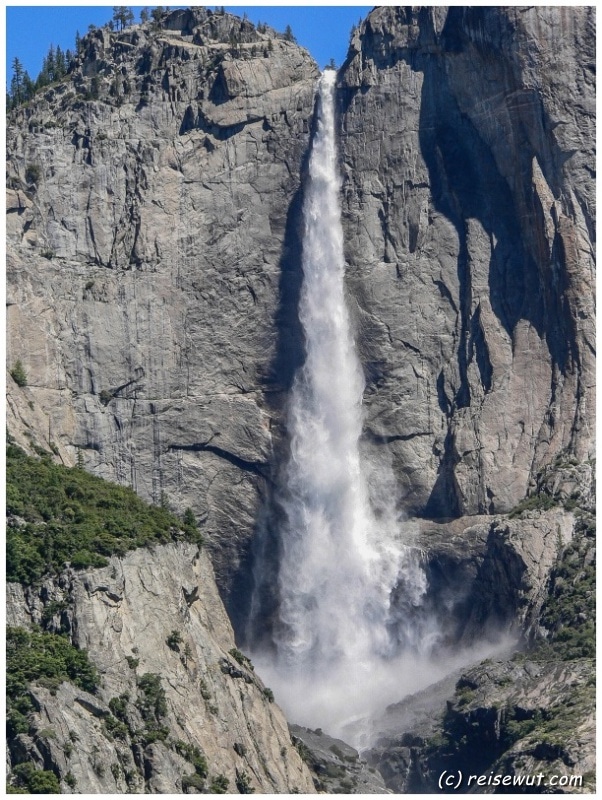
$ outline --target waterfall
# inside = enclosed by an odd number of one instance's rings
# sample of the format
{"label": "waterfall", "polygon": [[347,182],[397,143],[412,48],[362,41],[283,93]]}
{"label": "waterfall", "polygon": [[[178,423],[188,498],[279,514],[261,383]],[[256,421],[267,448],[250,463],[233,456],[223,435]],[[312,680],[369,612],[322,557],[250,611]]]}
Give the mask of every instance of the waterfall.
{"label": "waterfall", "polygon": [[[363,373],[356,350],[344,289],[345,270],[335,126],[335,70],[325,70],[319,82],[317,127],[313,142],[304,204],[303,277],[299,314],[305,337],[306,359],[295,379],[288,409],[290,453],[279,501],[284,513],[280,528],[279,611],[274,630],[276,655],[253,654],[265,678],[277,692],[277,698],[295,723],[329,725],[329,732],[340,732],[348,721],[373,709],[376,701],[399,699],[400,658],[408,647],[415,650],[430,634],[410,620],[414,609],[419,607],[426,588],[426,580],[415,553],[403,543],[403,528],[394,504],[394,484],[390,470],[365,463],[361,453]],[[387,491],[370,489],[375,475],[385,482]]]}

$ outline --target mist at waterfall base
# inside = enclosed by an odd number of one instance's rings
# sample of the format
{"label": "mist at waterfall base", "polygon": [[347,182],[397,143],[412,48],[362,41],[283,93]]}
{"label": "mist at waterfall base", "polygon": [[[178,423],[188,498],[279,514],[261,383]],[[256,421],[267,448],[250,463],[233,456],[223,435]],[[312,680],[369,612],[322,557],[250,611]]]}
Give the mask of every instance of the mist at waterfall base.
{"label": "mist at waterfall base", "polygon": [[319,727],[358,746],[364,743],[370,720],[388,705],[444,676],[453,664],[433,665],[429,656],[440,637],[436,622],[423,606],[428,583],[417,550],[411,547],[410,526],[404,525],[395,504],[396,488],[392,471],[385,461],[367,460],[361,452],[363,373],[356,351],[344,290],[344,256],[336,146],[334,97],[336,72],[325,70],[318,88],[318,115],[304,200],[303,283],[298,312],[305,336],[306,359],[295,380],[288,407],[290,454],[277,502],[283,511],[279,535],[278,618],[273,631],[274,651],[251,651],[260,676],[271,687],[290,720],[311,727]]}

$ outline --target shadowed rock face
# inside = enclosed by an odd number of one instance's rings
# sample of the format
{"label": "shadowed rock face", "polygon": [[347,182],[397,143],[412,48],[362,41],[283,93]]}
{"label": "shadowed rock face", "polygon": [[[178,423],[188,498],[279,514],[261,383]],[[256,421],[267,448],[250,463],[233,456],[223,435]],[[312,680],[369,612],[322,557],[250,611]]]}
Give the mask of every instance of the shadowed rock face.
{"label": "shadowed rock face", "polygon": [[526,493],[537,471],[563,450],[583,460],[592,454],[593,412],[594,9],[410,8],[375,9],[356,33],[341,75],[343,194],[350,291],[357,304],[358,339],[369,378],[366,428],[373,445],[390,449],[407,509],[435,517],[507,511]]}

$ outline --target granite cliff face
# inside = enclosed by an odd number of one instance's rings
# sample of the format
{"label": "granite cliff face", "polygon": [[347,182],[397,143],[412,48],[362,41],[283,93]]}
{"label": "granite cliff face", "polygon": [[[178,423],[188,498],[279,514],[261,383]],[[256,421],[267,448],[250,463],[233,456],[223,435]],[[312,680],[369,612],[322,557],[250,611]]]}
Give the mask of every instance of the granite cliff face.
{"label": "granite cliff face", "polygon": [[[200,744],[208,769],[206,788],[220,775],[228,779],[231,792],[243,782],[249,790],[269,793],[314,792],[311,776],[292,743],[284,716],[249,664],[236,649],[232,629],[217,591],[210,560],[193,545],[164,545],[151,551],[139,549],[121,558],[113,558],[109,567],[85,572],[69,571],[36,587],[23,590],[19,584],[8,584],[7,625],[28,628],[35,623],[50,631],[66,633],[77,646],[85,650],[101,675],[101,686],[94,695],[64,681],[57,690],[36,684],[30,688],[35,708],[28,734],[20,734],[10,744],[12,765],[26,760],[58,775],[64,793],[180,793],[194,785],[189,776],[196,774],[189,751]],[[145,707],[145,675],[159,676],[165,706],[150,730]]]}
{"label": "granite cliff face", "polygon": [[[102,29],[90,34],[69,81],[56,86],[10,118],[8,128],[8,367],[21,359],[29,379],[27,390],[9,384],[9,426],[22,445],[24,430],[47,447],[49,440],[68,465],[81,453],[87,467],[102,476],[130,484],[144,497],[158,502],[163,492],[177,508],[192,507],[212,544],[218,580],[227,597],[244,573],[249,543],[278,461],[282,401],[304,351],[295,310],[300,278],[298,223],[303,164],[309,142],[317,68],[306,51],[268,31],[260,33],[246,22],[197,9],[169,13],[159,31],[141,25],[118,34]],[[349,287],[366,375],[366,447],[389,450],[406,512],[438,517],[510,511],[559,454],[582,461],[593,455],[593,9],[376,9],[355,34],[340,76],[341,156]]]}
{"label": "granite cliff face", "polygon": [[594,249],[594,9],[526,8],[388,8],[374,10],[356,33],[341,74],[343,191],[350,290],[357,302],[359,339],[369,376],[366,430],[375,445],[390,449],[408,510],[435,516],[508,511],[533,487],[538,471],[563,451],[583,461],[593,455]]}
{"label": "granite cliff face", "polygon": [[[594,8],[385,8],[376,8],[354,34],[338,82],[348,294],[366,381],[364,449],[392,462],[404,512],[414,517],[431,584],[428,600],[457,644],[471,643],[491,630],[507,630],[529,643],[548,634],[544,609],[556,586],[550,574],[594,508]],[[298,319],[301,238],[298,228],[318,69],[307,52],[282,36],[226,14],[197,9],[166,13],[159,24],[89,32],[68,77],[9,115],[7,130],[8,368],[22,362],[27,385],[8,376],[8,430],[23,448],[51,450],[56,459],[131,486],[146,500],[192,509],[208,544],[219,589],[239,636],[249,608],[253,536],[264,523],[287,447],[282,410],[304,347]],[[165,674],[170,728],[184,741],[207,741],[210,769],[235,781],[244,773],[257,791],[311,791],[311,780],[290,744],[281,715],[251,671],[228,656],[234,644],[207,562],[182,546],[132,553],[105,570],[66,574],[37,587],[10,590],[9,623],[26,626],[39,621],[48,603],[69,595],[72,612],[57,623],[101,664],[105,683],[99,697],[86,697],[65,683],[56,696],[39,686],[34,734],[20,742],[22,757],[76,778],[80,791],[181,791],[188,761],[158,741],[145,752],[101,734],[111,699],[130,690],[130,723],[135,726],[137,682],[126,658],[139,658],[141,671]],[[500,717],[484,704],[488,692],[514,704],[509,680],[532,694],[531,718],[548,712],[542,698],[556,668],[503,665],[469,675],[474,696],[441,711],[440,728],[382,740],[370,757],[395,792],[430,787],[438,764],[429,737],[488,719],[500,733]],[[543,757],[533,742],[515,739],[509,756],[495,744],[490,765]],[[68,725],[79,728],[87,746],[67,765],[63,747]],[[180,624],[193,654],[185,657],[162,643]],[[557,668],[583,684],[589,667],[580,662]],[[100,755],[123,768],[99,776],[92,760]],[[591,739],[591,718],[583,714],[578,734]],[[576,765],[589,772],[593,756],[588,748]],[[545,757],[576,759],[573,746]],[[49,719],[59,739],[41,735]]]}
{"label": "granite cliff face", "polygon": [[74,464],[79,453],[87,467],[102,477],[129,484],[146,499],[158,502],[164,492],[176,508],[192,507],[216,546],[216,572],[226,592],[252,532],[271,458],[270,399],[287,387],[300,352],[291,310],[299,246],[294,225],[303,159],[309,140],[317,67],[307,52],[269,30],[260,34],[248,21],[199,9],[169,13],[158,31],[148,25],[116,34],[102,28],[89,34],[70,79],[49,90],[11,118],[8,128],[8,315],[9,367],[20,358],[27,373],[27,390],[9,386],[9,425],[18,442],[27,446],[24,430],[47,449],[50,440],[65,464]]}

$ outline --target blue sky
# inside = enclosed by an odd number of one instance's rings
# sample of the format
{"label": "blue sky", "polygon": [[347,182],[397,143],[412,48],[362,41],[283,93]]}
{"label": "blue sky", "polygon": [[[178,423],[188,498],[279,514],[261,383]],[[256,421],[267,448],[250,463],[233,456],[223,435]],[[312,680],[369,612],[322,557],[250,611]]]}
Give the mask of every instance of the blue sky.
{"label": "blue sky", "polygon": [[[10,66],[14,57],[18,58],[34,80],[41,68],[43,59],[51,44],[58,45],[64,50],[73,49],[76,31],[85,34],[90,23],[101,27],[112,17],[112,6],[6,6],[6,45],[7,83],[10,83],[12,72]],[[242,16],[245,12],[252,22],[264,21],[281,33],[290,24],[297,41],[308,49],[321,67],[325,66],[332,57],[339,66],[343,61],[346,55],[351,27],[368,13],[371,6],[227,6],[226,11]],[[138,18],[141,6],[130,6]]]}

